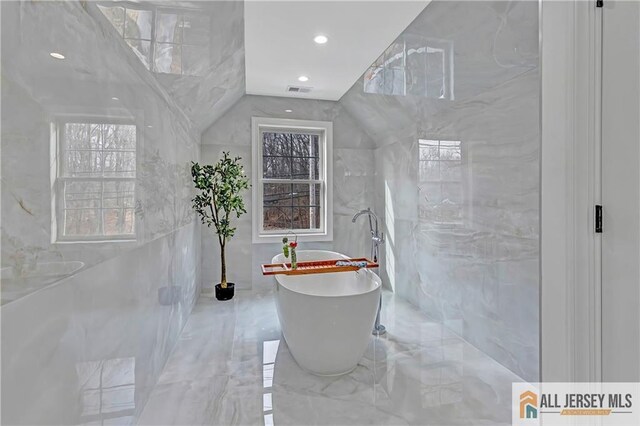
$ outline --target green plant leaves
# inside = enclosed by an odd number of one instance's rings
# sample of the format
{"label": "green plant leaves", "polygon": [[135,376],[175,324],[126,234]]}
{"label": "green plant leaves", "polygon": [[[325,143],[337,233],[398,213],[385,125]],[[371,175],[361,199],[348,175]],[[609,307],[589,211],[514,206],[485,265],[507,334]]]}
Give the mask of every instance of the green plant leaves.
{"label": "green plant leaves", "polygon": [[230,158],[229,152],[223,152],[223,157],[213,165],[201,165],[197,163],[192,163],[191,172],[195,188],[200,192],[192,200],[194,209],[200,216],[202,223],[210,227],[213,226],[216,232],[221,239],[220,243],[223,244],[234,235],[236,228],[231,226],[230,219],[233,214],[237,218],[247,212],[241,195],[243,191],[249,188],[249,182],[240,163],[241,157]]}

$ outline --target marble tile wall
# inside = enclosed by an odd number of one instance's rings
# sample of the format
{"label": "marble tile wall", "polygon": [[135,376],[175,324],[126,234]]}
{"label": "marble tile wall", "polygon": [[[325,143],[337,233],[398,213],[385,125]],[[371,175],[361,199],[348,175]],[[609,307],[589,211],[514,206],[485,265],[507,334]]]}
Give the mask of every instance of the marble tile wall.
{"label": "marble tile wall", "polygon": [[[383,215],[387,242],[383,250],[383,279],[400,295],[526,380],[537,380],[539,376],[539,173],[540,144],[539,121],[538,14],[537,3],[524,1],[484,2],[433,1],[401,35],[378,63],[387,64],[388,70],[375,70],[388,79],[375,81],[377,88],[365,87],[365,75],[341,98],[340,103],[370,135],[376,145],[374,162],[376,210]],[[405,43],[409,54],[405,68],[393,66],[393,55],[398,55]],[[429,92],[424,87],[442,89]]]}
{"label": "marble tile wall", "polygon": [[[200,230],[189,205],[192,195],[189,165],[200,158],[200,133],[174,100],[138,60],[92,2],[23,2],[2,2],[2,300],[2,424],[82,424],[106,420],[126,425],[139,413],[200,292]],[[137,126],[135,192],[135,239],[107,242],[58,242],[52,231],[52,152],[52,124],[62,117],[132,121]],[[51,58],[50,52],[63,53],[65,60]]]}
{"label": "marble tile wall", "polygon": [[[111,23],[115,32],[126,37],[140,36],[152,39],[148,45],[129,39],[128,45],[131,49],[131,55],[139,59],[200,131],[205,130],[245,94],[244,1],[193,1],[185,2],[166,0],[162,2],[110,3],[101,3],[99,8]],[[135,21],[137,29],[133,31],[123,28],[122,21],[123,12],[129,14],[127,28]],[[180,50],[171,48],[169,43],[184,43]]]}
{"label": "marble tile wall", "polygon": [[110,422],[121,425],[131,424],[141,411],[167,360],[199,294],[199,227],[192,223],[170,234],[84,270],[38,292],[2,306],[2,424],[98,424]]}
{"label": "marble tile wall", "polygon": [[[214,163],[225,150],[242,157],[245,169],[251,178],[251,116],[332,121],[334,126],[333,166],[334,238],[333,242],[313,243],[301,243],[300,248],[315,248],[333,250],[355,256],[368,255],[370,249],[367,229],[364,220],[352,225],[351,218],[355,212],[372,204],[374,200],[373,174],[374,160],[373,143],[370,137],[358,126],[349,113],[336,102],[262,96],[246,95],[221,118],[202,134],[202,162]],[[272,285],[272,280],[263,278],[259,270],[259,264],[268,262],[280,249],[280,244],[252,244],[251,196],[249,190],[244,198],[249,212],[237,221],[238,232],[228,245],[228,279],[235,282],[239,288],[248,289],[252,288],[259,289]],[[219,281],[218,243],[211,229],[202,228],[202,271],[203,287],[210,287]],[[293,113],[286,113],[285,109],[291,109]]]}

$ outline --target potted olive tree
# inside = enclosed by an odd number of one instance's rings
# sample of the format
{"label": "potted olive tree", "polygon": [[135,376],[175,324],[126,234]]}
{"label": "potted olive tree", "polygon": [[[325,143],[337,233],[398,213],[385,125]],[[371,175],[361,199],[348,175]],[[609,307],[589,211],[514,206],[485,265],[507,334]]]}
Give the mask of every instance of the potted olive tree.
{"label": "potted olive tree", "polygon": [[221,275],[221,281],[215,287],[215,295],[218,300],[230,300],[234,294],[234,283],[227,282],[226,269],[225,248],[228,241],[234,235],[236,228],[231,226],[230,221],[232,215],[238,218],[246,211],[241,193],[249,187],[249,182],[240,163],[241,157],[230,158],[229,152],[223,152],[223,157],[214,165],[201,165],[192,162],[191,173],[198,193],[193,199],[193,207],[199,215],[203,224],[209,227],[213,226],[217,235],[220,247]]}

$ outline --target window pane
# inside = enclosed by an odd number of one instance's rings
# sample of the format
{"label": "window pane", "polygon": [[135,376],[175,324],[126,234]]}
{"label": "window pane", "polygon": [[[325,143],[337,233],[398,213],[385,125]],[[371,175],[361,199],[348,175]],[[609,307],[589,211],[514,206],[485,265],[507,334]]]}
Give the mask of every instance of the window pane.
{"label": "window pane", "polygon": [[90,181],[88,182],[75,181],[71,182],[66,182],[64,190],[64,209],[80,209],[95,208],[99,209],[101,206],[101,199],[102,183]]}
{"label": "window pane", "polygon": [[295,133],[285,132],[263,132],[263,155],[282,156],[311,157],[317,157],[319,150],[319,136],[314,134]]}
{"label": "window pane", "polygon": [[394,95],[405,95],[406,77],[406,69],[399,67],[393,67],[385,70],[385,86],[387,93]]}
{"label": "window pane", "polygon": [[435,146],[430,144],[423,144],[421,143],[419,148],[420,154],[420,160],[435,160],[439,159],[439,151],[438,147],[437,140]]}
{"label": "window pane", "polygon": [[318,135],[281,132],[264,132],[262,136],[263,144],[263,177],[267,178],[294,179],[319,179],[319,165],[320,161],[319,157],[320,139]]}
{"label": "window pane", "polygon": [[104,130],[103,125],[99,124],[83,123],[65,123],[64,131],[65,147],[67,150],[80,149],[89,149],[98,150],[103,148],[104,134]]}
{"label": "window pane", "polygon": [[320,193],[320,184],[263,184],[263,199],[265,207],[276,206],[318,206],[321,204]]}
{"label": "window pane", "polygon": [[264,230],[278,230],[291,229],[292,218],[292,214],[293,208],[289,207],[264,207],[263,212],[263,224]]}
{"label": "window pane", "polygon": [[422,96],[439,99],[453,97],[451,91],[448,87],[450,78],[449,62],[453,54],[453,45],[442,41],[414,35],[408,35],[400,38],[385,51],[374,63],[364,76],[364,92],[391,95],[407,95]]}
{"label": "window pane", "polygon": [[[66,183],[65,188],[64,219],[65,221],[64,236],[88,236],[133,234],[135,225],[135,214],[134,210],[135,198],[135,181],[71,181]],[[103,229],[101,232],[101,224],[104,219]]]}
{"label": "window pane", "polygon": [[65,159],[64,166],[65,176],[74,177],[98,177],[102,175],[103,152],[94,150],[76,151],[65,151]]}
{"label": "window pane", "polygon": [[135,150],[136,146],[136,125],[110,124],[103,124],[104,145],[105,149]]}
{"label": "window pane", "polygon": [[443,160],[448,160],[459,161],[461,160],[461,156],[460,147],[456,147],[444,146],[441,145],[440,150],[440,159]]}
{"label": "window pane", "polygon": [[459,161],[440,161],[441,172],[440,170],[441,176],[442,181],[461,181],[461,165]]}
{"label": "window pane", "polygon": [[133,208],[135,201],[135,183],[132,181],[126,181],[122,182],[116,181],[104,181],[103,206],[105,208]]}
{"label": "window pane", "polygon": [[155,50],[155,71],[160,73],[181,74],[181,46],[179,45],[157,43]]}
{"label": "window pane", "polygon": [[291,179],[291,157],[279,157],[263,156],[263,178],[286,179]]}
{"label": "window pane", "polygon": [[136,169],[136,157],[135,152],[108,151],[104,153],[104,177],[128,177],[132,178],[135,177]]}
{"label": "window pane", "polygon": [[263,202],[265,207],[278,206],[285,206],[292,207],[292,184],[263,184]]}
{"label": "window pane", "polygon": [[291,186],[293,187],[292,198],[294,206],[316,206],[320,205],[320,184],[295,184]]}
{"label": "window pane", "polygon": [[289,134],[288,136],[291,140],[291,145],[292,151],[291,155],[298,157],[314,157],[318,156],[318,150],[319,138],[317,135],[309,134]]}
{"label": "window pane", "polygon": [[96,146],[92,147],[90,143],[89,132],[89,124],[85,123],[66,123],[64,127],[64,136],[66,140],[66,145],[67,149],[82,149],[99,148]]}
{"label": "window pane", "polygon": [[446,52],[442,49],[427,48],[426,65],[426,72],[422,78],[425,80],[427,87],[427,96],[433,98],[446,98],[446,85],[447,77],[444,72],[446,69]]}
{"label": "window pane", "polygon": [[320,211],[319,207],[294,207],[293,210],[293,229],[320,229]]}
{"label": "window pane", "polygon": [[182,19],[179,15],[168,13],[158,13],[157,20],[156,35],[156,39],[158,42],[181,43],[182,41]]}
{"label": "window pane", "polygon": [[125,38],[141,39],[150,40],[151,38],[152,12],[147,10],[126,9]]}
{"label": "window pane", "polygon": [[120,235],[133,234],[135,221],[134,218],[134,209],[104,209],[104,235]]}
{"label": "window pane", "polygon": [[136,4],[129,8],[120,7],[116,8],[110,8],[99,5],[100,9],[112,24],[145,66],[151,72],[184,75],[202,76],[209,71],[210,65],[211,20],[207,15],[185,9],[179,11]]}
{"label": "window pane", "polygon": [[292,179],[319,179],[319,159],[311,157],[301,157],[299,158],[292,158]]}
{"label": "window pane", "polygon": [[263,144],[263,156],[291,156],[291,139],[287,137],[287,134],[272,132],[264,132],[262,136]]}
{"label": "window pane", "polygon": [[320,195],[321,189],[321,184],[264,184],[264,229],[320,229],[321,201]]}
{"label": "window pane", "polygon": [[419,213],[421,218],[437,223],[451,225],[461,224],[463,215],[462,196],[462,162],[461,141],[431,140],[419,140],[420,158],[419,167],[421,184],[420,189],[420,200]]}
{"label": "window pane", "polygon": [[99,235],[100,231],[101,215],[101,209],[80,209],[78,210],[65,210],[64,215],[64,234],[67,236],[92,236]]}
{"label": "window pane", "polygon": [[63,150],[63,176],[72,177],[100,177],[104,176],[117,177],[135,177],[136,163],[136,125],[112,124],[66,123],[64,131]]}
{"label": "window pane", "polygon": [[[64,236],[125,235],[134,233],[135,221],[134,205],[135,201],[135,181],[71,181],[66,183],[65,188],[64,219],[65,221]],[[101,224],[104,219],[103,229],[101,232]]]}

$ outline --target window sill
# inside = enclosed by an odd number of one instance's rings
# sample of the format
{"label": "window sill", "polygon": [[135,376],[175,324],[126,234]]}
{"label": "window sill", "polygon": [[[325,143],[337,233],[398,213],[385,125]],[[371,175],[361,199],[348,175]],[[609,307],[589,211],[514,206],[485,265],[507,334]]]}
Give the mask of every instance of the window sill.
{"label": "window sill", "polygon": [[[285,232],[281,234],[258,234],[254,233],[252,240],[252,243],[256,244],[265,243],[282,243],[283,237],[287,237],[291,240],[295,238],[294,234]],[[333,235],[330,233],[319,233],[315,234],[311,233],[304,234],[300,233],[297,233],[297,242],[322,242],[333,241]]]}
{"label": "window sill", "polygon": [[124,245],[132,245],[137,243],[137,239],[114,239],[112,240],[59,240],[52,243],[55,245],[78,245],[82,244],[101,245],[111,245],[115,244]]}

